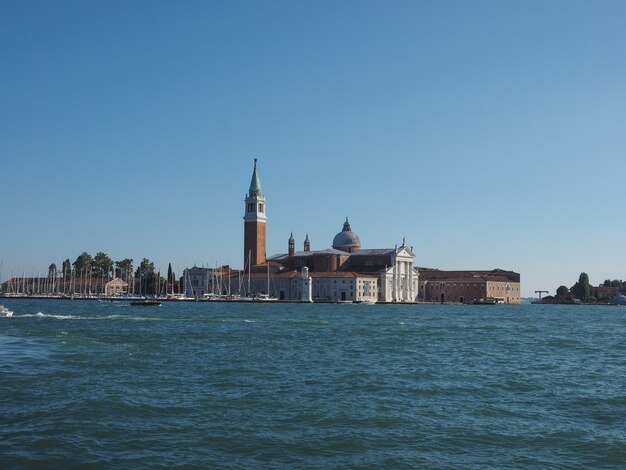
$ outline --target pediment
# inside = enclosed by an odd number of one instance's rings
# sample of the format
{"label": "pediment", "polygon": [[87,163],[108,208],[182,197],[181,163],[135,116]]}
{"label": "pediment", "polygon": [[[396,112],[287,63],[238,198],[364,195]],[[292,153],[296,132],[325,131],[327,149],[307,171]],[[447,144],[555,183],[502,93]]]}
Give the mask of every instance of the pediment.
{"label": "pediment", "polygon": [[404,257],[409,258],[415,258],[415,255],[408,246],[402,246],[398,248],[396,252],[396,256],[404,258]]}

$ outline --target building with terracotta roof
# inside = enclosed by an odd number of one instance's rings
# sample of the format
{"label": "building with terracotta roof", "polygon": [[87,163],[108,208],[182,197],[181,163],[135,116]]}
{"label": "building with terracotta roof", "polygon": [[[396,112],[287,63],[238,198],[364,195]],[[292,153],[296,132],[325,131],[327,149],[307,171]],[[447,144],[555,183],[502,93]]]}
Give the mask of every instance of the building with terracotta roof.
{"label": "building with terracotta roof", "polygon": [[[243,290],[247,294],[265,294],[284,300],[303,300],[302,288],[307,285],[311,290],[308,296],[314,301],[334,301],[415,302],[417,296],[419,272],[414,266],[415,255],[403,240],[402,245],[383,249],[362,249],[359,236],[352,231],[348,217],[344,222],[342,230],[334,236],[331,247],[315,251],[311,249],[311,243],[307,233],[302,251],[296,251],[293,233],[289,237],[286,253],[278,254],[266,258],[266,200],[262,194],[256,159],[250,187],[245,200],[244,227],[244,251],[245,261]],[[308,281],[303,281],[303,271],[307,274]]]}
{"label": "building with terracotta roof", "polygon": [[498,303],[520,304],[520,273],[498,269],[483,271],[446,271],[429,268],[419,268],[420,273],[418,301],[427,302],[439,302],[480,303],[494,301]]}

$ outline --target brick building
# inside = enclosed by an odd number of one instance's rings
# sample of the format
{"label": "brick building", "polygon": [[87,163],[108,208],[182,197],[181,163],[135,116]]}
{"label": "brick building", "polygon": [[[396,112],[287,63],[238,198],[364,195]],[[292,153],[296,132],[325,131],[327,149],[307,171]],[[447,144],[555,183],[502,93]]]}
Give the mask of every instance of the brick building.
{"label": "brick building", "polygon": [[418,300],[425,302],[450,302],[467,303],[491,301],[495,301],[499,303],[520,304],[520,273],[498,269],[486,271],[445,271],[429,268],[419,268],[420,275]]}

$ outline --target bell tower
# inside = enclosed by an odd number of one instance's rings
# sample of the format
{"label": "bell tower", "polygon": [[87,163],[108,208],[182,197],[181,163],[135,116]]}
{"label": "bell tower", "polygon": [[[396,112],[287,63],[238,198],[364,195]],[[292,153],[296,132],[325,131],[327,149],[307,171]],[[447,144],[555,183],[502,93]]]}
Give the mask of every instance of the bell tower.
{"label": "bell tower", "polygon": [[295,241],[293,237],[293,233],[292,232],[288,241],[288,252],[289,256],[293,256],[295,252]]}
{"label": "bell tower", "polygon": [[257,169],[257,159],[254,159],[254,168],[249,190],[245,200],[244,231],[244,269],[247,271],[253,266],[266,262],[266,208],[265,199],[262,193],[260,181]]}

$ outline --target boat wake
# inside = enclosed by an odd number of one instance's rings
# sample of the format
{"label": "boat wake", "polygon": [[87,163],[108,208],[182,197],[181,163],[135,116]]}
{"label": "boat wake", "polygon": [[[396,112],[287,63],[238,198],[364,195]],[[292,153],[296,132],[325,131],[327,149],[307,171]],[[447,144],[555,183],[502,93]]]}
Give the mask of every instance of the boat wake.
{"label": "boat wake", "polygon": [[34,314],[28,314],[16,315],[16,317],[23,318],[31,317],[40,318],[48,318],[63,319],[79,319],[84,317],[79,317],[72,315],[64,315],[46,314],[42,312],[38,312]]}
{"label": "boat wake", "polygon": [[126,321],[131,320],[139,321],[158,320],[162,320],[162,318],[133,316],[117,314],[105,316],[91,316],[73,315],[51,314],[47,314],[42,312],[38,312],[34,314],[29,314],[13,315],[12,318],[45,318],[61,320],[116,320],[121,319]]}

